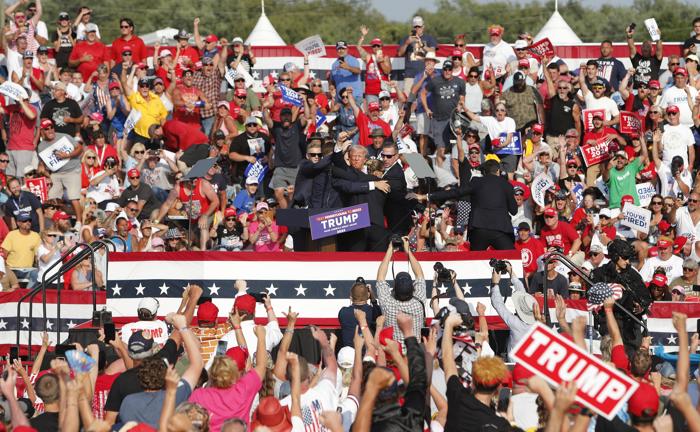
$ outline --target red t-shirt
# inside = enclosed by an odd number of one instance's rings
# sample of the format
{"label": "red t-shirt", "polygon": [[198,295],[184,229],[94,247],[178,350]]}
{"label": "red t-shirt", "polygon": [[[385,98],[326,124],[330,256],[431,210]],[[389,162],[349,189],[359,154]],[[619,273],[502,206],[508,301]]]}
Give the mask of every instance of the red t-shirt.
{"label": "red t-shirt", "polygon": [[372,130],[376,128],[382,128],[384,132],[385,136],[391,136],[391,127],[383,120],[379,117],[376,121],[372,121],[364,112],[360,111],[356,119],[356,123],[358,127],[359,139],[359,144],[366,147],[372,144],[372,141],[369,135]]}
{"label": "red t-shirt", "polygon": [[121,54],[124,46],[127,46],[131,48],[132,56],[132,61],[136,63],[140,62],[148,57],[147,49],[142,39],[138,36],[132,35],[131,39],[127,40],[122,37],[118,37],[112,42],[111,49],[111,59],[116,62],[121,62]]}
{"label": "red t-shirt", "polygon": [[158,66],[155,72],[156,77],[161,78],[163,81],[165,89],[167,89],[170,85],[170,81],[168,77],[168,72],[165,68]]}
{"label": "red t-shirt", "polygon": [[516,249],[521,252],[523,269],[527,273],[532,273],[537,271],[537,259],[544,254],[545,250],[544,246],[540,240],[533,237],[531,237],[526,241],[524,242],[518,239],[515,244]]}
{"label": "red t-shirt", "polygon": [[370,55],[367,62],[366,67],[365,94],[370,95],[378,95],[381,90],[381,81],[388,81],[389,77],[382,70],[375,60],[374,56]]}
{"label": "red t-shirt", "polygon": [[112,145],[106,144],[100,148],[93,144],[86,147],[90,150],[94,151],[97,155],[97,160],[101,167],[104,168],[104,162],[108,157],[112,157],[119,161],[119,158],[116,149]]}
{"label": "red t-shirt", "polygon": [[[173,118],[183,122],[200,124],[200,109],[197,107],[190,111],[184,105],[175,109],[173,113]],[[187,87],[183,85],[179,85],[176,90],[180,93],[181,98],[188,104],[196,103],[200,98],[201,91],[195,87]]]}
{"label": "red t-shirt", "polygon": [[560,240],[563,245],[565,254],[569,253],[572,243],[579,238],[578,234],[574,228],[569,223],[562,221],[558,221],[557,225],[553,229],[547,226],[544,226],[541,231],[540,237],[545,240],[547,247],[555,246],[556,240]]}
{"label": "red t-shirt", "polygon": [[601,131],[597,133],[592,131],[586,132],[583,137],[583,144],[590,140],[597,140],[605,137],[609,135],[617,135],[617,131],[615,129],[608,127],[604,127]]}
{"label": "red t-shirt", "polygon": [[192,145],[197,144],[205,144],[209,142],[209,138],[201,130],[199,126],[173,119],[174,120],[167,121],[163,126],[166,149],[176,152],[180,149],[184,151]]}
{"label": "red t-shirt", "polygon": [[282,96],[280,91],[275,91],[273,95],[273,105],[270,109],[270,113],[271,117],[274,122],[280,122],[280,113],[283,108],[292,108],[294,105],[291,104],[282,100]]}
{"label": "red t-shirt", "polygon": [[[25,114],[23,109],[17,104],[7,106],[6,110],[9,114],[9,138],[7,146],[7,150],[18,150],[33,151],[35,150],[33,142],[34,134],[34,127],[36,124],[36,119],[29,119]],[[29,109],[37,115],[37,111],[35,107],[28,104]]]}
{"label": "red t-shirt", "polygon": [[184,49],[180,51],[180,54],[177,60],[178,66],[182,69],[192,68],[200,59],[199,51],[193,47],[189,46]]}
{"label": "red t-shirt", "polygon": [[78,72],[82,73],[83,80],[86,80],[97,68],[101,64],[108,60],[109,60],[109,52],[105,45],[98,41],[94,42],[92,44],[86,41],[81,41],[74,47],[68,60],[80,60],[84,55],[88,54],[92,56],[91,61],[80,63],[77,67]]}
{"label": "red t-shirt", "polygon": [[109,392],[113,383],[120,374],[120,373],[110,375],[104,374],[98,375],[96,379],[93,399],[92,404],[92,411],[96,419],[104,419],[105,411],[104,409]]}

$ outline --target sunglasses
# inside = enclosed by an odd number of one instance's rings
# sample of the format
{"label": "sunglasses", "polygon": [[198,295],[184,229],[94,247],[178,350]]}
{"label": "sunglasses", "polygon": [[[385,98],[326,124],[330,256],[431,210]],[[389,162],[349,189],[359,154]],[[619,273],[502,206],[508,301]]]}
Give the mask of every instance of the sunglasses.
{"label": "sunglasses", "polygon": [[480,77],[476,74],[470,74],[469,73],[468,78],[477,78]]}
{"label": "sunglasses", "polygon": [[611,218],[609,216],[601,215],[598,217],[601,219],[605,219],[607,220]]}
{"label": "sunglasses", "polygon": [[502,108],[494,110],[497,112],[506,112],[506,110]]}
{"label": "sunglasses", "polygon": [[372,48],[381,48],[381,45],[372,45]]}
{"label": "sunglasses", "polygon": [[696,199],[688,199],[688,203],[689,202],[695,203],[700,202],[700,200]]}
{"label": "sunglasses", "polygon": [[[87,156],[86,159],[89,160],[95,160],[96,158],[96,156]],[[2,162],[1,160],[0,162]]]}
{"label": "sunglasses", "polygon": [[604,90],[605,88],[604,86],[600,86],[596,85],[597,86],[592,86],[592,89],[595,90]]}
{"label": "sunglasses", "polygon": [[47,234],[47,238],[48,237],[54,238],[57,237],[57,234]]}
{"label": "sunglasses", "polygon": [[228,217],[224,220],[229,221],[234,221],[237,219],[234,217]]}
{"label": "sunglasses", "polygon": [[323,155],[320,153],[308,153],[306,154],[310,157],[320,157]]}
{"label": "sunglasses", "polygon": [[286,78],[284,79],[280,79],[281,82],[290,82],[291,80],[290,78]]}
{"label": "sunglasses", "polygon": [[578,138],[578,136],[574,135],[566,135],[565,138]]}
{"label": "sunglasses", "polygon": [[381,153],[381,157],[385,159],[389,159],[394,157],[395,156],[397,155],[395,154],[391,154]]}
{"label": "sunglasses", "polygon": [[473,150],[469,151],[469,154],[480,154],[480,151],[476,150]]}
{"label": "sunglasses", "polygon": [[451,71],[454,69],[451,67],[443,67],[443,71]]}
{"label": "sunglasses", "polygon": [[451,56],[452,60],[457,60],[461,61],[461,57],[457,56],[453,56],[452,58]]}
{"label": "sunglasses", "polygon": [[125,28],[129,28],[132,26],[126,25],[122,25],[119,27],[123,29]]}
{"label": "sunglasses", "polygon": [[243,100],[247,99],[247,96],[235,96],[236,98],[243,99]]}
{"label": "sunglasses", "polygon": [[465,44],[455,44],[455,47],[465,47]]}
{"label": "sunglasses", "polygon": [[558,87],[558,90],[569,90],[569,87],[563,86],[565,87]]}
{"label": "sunglasses", "polygon": [[549,216],[545,215],[544,218],[547,219],[552,219],[557,217],[555,216]]}
{"label": "sunglasses", "polygon": [[392,99],[388,97],[383,97],[378,100],[383,101],[389,101]]}
{"label": "sunglasses", "polygon": [[139,209],[135,208],[128,208],[127,206],[127,210],[133,212],[137,211]]}
{"label": "sunglasses", "polygon": [[130,181],[132,179],[138,179],[141,177],[137,176],[131,176],[129,177]]}
{"label": "sunglasses", "polygon": [[595,257],[601,254],[600,252],[591,252],[590,255],[591,257]]}
{"label": "sunglasses", "polygon": [[655,205],[663,205],[663,202],[661,201],[652,201],[652,203],[650,204]]}
{"label": "sunglasses", "polygon": [[134,151],[134,154],[143,154],[146,152],[142,150],[143,151]]}
{"label": "sunglasses", "polygon": [[322,87],[322,84],[318,83],[319,84],[314,83],[313,85],[312,83],[312,87]]}
{"label": "sunglasses", "polygon": [[659,111],[650,111],[650,114],[655,114],[659,115],[662,113]]}
{"label": "sunglasses", "polygon": [[678,66],[680,65],[679,61],[678,63],[669,63],[668,66],[670,67],[674,66]]}
{"label": "sunglasses", "polygon": [[679,115],[679,113],[677,112],[667,112],[667,115],[672,116],[672,115],[676,116],[674,115]]}

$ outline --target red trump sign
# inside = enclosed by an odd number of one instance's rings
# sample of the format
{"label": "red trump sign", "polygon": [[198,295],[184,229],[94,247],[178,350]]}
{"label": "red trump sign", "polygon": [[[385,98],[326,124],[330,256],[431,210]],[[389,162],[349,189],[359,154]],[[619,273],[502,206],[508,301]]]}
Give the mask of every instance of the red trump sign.
{"label": "red trump sign", "polygon": [[607,419],[612,420],[623,405],[635,391],[639,384],[627,376],[621,373],[546,326],[538,323],[532,327],[527,334],[510,353],[511,357],[535,374],[557,387],[564,382],[575,382],[577,387],[576,401],[593,410]]}

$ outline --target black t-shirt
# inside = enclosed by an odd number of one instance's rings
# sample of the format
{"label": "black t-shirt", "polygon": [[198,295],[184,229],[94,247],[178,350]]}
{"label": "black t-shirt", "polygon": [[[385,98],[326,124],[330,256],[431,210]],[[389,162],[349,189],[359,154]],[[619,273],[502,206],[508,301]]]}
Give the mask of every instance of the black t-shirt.
{"label": "black t-shirt", "polygon": [[211,184],[214,190],[214,192],[218,194],[218,193],[222,191],[226,191],[227,185],[227,181],[225,177],[220,173],[216,173],[212,178],[211,180],[208,180]]}
{"label": "black t-shirt", "polygon": [[67,99],[61,103],[58,102],[54,99],[52,99],[44,105],[40,116],[42,119],[46,118],[51,119],[54,123],[56,133],[63,133],[71,136],[75,136],[79,126],[75,123],[65,123],[64,118],[66,117],[77,118],[82,116],[82,111],[77,102],[71,99]]}
{"label": "black t-shirt", "polygon": [[[138,393],[143,391],[137,376],[138,367],[134,367],[124,372],[117,377],[112,384],[105,405],[105,411],[119,412],[122,401],[130,394]],[[168,339],[160,351],[154,356],[167,359],[170,365],[174,365],[177,360],[177,346],[172,339]]]}
{"label": "black t-shirt", "polygon": [[56,65],[60,68],[68,67],[68,60],[74,46],[73,45],[69,37],[69,33],[75,42],[76,36],[76,32],[70,28],[63,32],[57,29],[57,32],[53,32],[51,36],[51,41],[54,42],[60,39],[59,47],[55,54]]}
{"label": "black t-shirt", "polygon": [[136,189],[135,189],[130,186],[123,191],[117,202],[120,206],[125,207],[129,201],[137,201],[144,200],[145,202],[144,206],[139,216],[140,219],[145,219],[150,217],[150,214],[161,205],[153,193],[151,187],[142,181]]}
{"label": "black t-shirt", "polygon": [[444,432],[461,431],[471,431],[475,432],[486,431],[491,432],[506,431],[510,431],[510,425],[507,420],[497,415],[494,409],[485,405],[475,398],[471,391],[467,390],[461,383],[456,375],[450,377],[447,383],[447,389],[446,393],[448,404],[448,412]]}
{"label": "black t-shirt", "polygon": [[375,325],[376,317],[374,313],[374,308],[369,304],[364,304],[362,305],[352,305],[341,308],[338,314],[338,317],[341,328],[341,347],[348,346],[353,346],[354,331],[358,323],[354,315],[354,309],[360,309],[365,312],[368,325],[371,327]]}
{"label": "black t-shirt", "polygon": [[700,36],[700,35],[696,35],[696,36],[691,37],[686,40],[683,45],[683,49],[688,49],[693,45],[700,45],[700,38],[697,36]]}
{"label": "black t-shirt", "polygon": [[[569,298],[568,282],[566,278],[560,274],[558,272],[554,280],[548,280],[547,287],[553,290],[555,294],[562,295],[563,298]],[[529,283],[529,293],[543,293],[544,280],[545,276],[543,272],[540,271],[533,274]]]}
{"label": "black t-shirt", "polygon": [[230,250],[241,250],[243,246],[243,241],[241,237],[243,233],[243,225],[237,221],[232,229],[227,228],[225,224],[220,225],[217,229],[217,243],[218,245],[227,247]]}
{"label": "black t-shirt", "polygon": [[643,57],[638,52],[631,60],[635,69],[634,82],[636,88],[639,83],[647,83],[651,80],[658,80],[661,66],[661,61],[655,56]]}
{"label": "black t-shirt", "polygon": [[284,128],[280,122],[275,122],[272,131],[275,143],[275,150],[274,155],[276,167],[297,168],[302,158],[302,148],[305,148],[305,140],[301,124],[298,120],[291,124],[289,128]]}
{"label": "black t-shirt", "polygon": [[[253,63],[251,57],[247,54],[243,54],[241,57],[240,65],[248,72],[250,73]],[[232,63],[237,59],[237,55],[231,52],[226,59],[226,65],[230,68]]]}
{"label": "black t-shirt", "polygon": [[25,191],[20,191],[20,197],[10,196],[4,206],[5,214],[15,218],[20,213],[27,213],[31,214],[32,220],[32,231],[39,232],[39,220],[36,210],[42,208],[41,201],[33,193]]}
{"label": "black t-shirt", "polygon": [[38,431],[47,432],[59,432],[59,416],[58,412],[45,412],[29,420],[31,427]]}
{"label": "black t-shirt", "polygon": [[461,78],[452,76],[448,81],[441,74],[432,78],[426,85],[426,91],[430,92],[432,102],[430,107],[436,120],[443,121],[449,119],[453,111],[457,106],[461,96],[465,96],[465,82]]}
{"label": "black t-shirt", "polygon": [[[270,140],[266,135],[258,133],[257,136],[252,137],[246,133],[238,135],[233,139],[229,148],[229,152],[235,152],[241,155],[249,156],[255,154],[257,149],[262,149],[262,151],[256,153],[259,154],[268,154],[270,147]],[[236,162],[231,159],[231,174],[233,183],[238,183],[242,178],[245,170],[248,165],[248,162]]]}

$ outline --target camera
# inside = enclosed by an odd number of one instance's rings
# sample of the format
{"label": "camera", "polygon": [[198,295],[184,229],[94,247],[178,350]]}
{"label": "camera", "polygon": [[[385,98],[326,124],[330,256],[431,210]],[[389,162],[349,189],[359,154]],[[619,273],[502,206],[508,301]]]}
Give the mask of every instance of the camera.
{"label": "camera", "polygon": [[[457,313],[460,317],[463,323],[454,328],[454,335],[461,336],[469,334],[473,339],[474,335],[474,320],[466,305],[466,303],[458,299],[451,299],[450,302],[452,304],[457,301],[465,304],[466,308],[462,307],[455,307]],[[452,311],[448,306],[443,306],[434,317],[438,320],[440,327],[444,329],[445,321]]]}
{"label": "camera", "polygon": [[684,163],[682,157],[678,156],[674,156],[671,162],[671,170],[673,177],[675,177],[682,171]]}
{"label": "camera", "polygon": [[417,32],[414,28],[411,32],[411,36],[416,36]]}
{"label": "camera", "polygon": [[366,285],[366,282],[364,278],[360,276],[361,277],[357,277],[355,283],[357,284],[361,284]]}
{"label": "camera", "polygon": [[264,303],[265,293],[247,293],[250,295],[254,298],[257,303]]}
{"label": "camera", "polygon": [[433,268],[437,275],[437,285],[445,285],[449,286],[452,279],[451,270],[444,267],[444,265],[440,262],[436,262],[433,267]]}
{"label": "camera", "polygon": [[403,249],[403,242],[400,236],[395,234],[391,236],[391,240],[392,248],[395,250],[399,251]]}
{"label": "camera", "polygon": [[503,274],[507,274],[508,272],[507,262],[503,260],[499,260],[494,258],[490,258],[489,264],[493,269],[495,271],[498,273]]}

